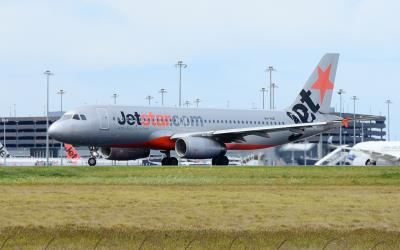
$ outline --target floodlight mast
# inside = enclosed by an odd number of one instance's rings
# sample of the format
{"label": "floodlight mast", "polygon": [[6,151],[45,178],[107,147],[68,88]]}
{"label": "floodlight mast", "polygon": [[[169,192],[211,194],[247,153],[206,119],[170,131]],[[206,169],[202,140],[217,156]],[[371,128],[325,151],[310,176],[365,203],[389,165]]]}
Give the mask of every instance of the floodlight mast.
{"label": "floodlight mast", "polygon": [[[346,93],[345,92],[343,89],[338,89],[340,90],[336,93],[338,93],[340,97],[340,108],[339,112],[341,119],[342,117],[342,95]],[[340,126],[339,129],[339,140],[340,148],[343,148],[341,147],[342,145],[342,126]],[[340,157],[342,157],[342,149],[340,152]],[[342,165],[342,159],[340,159],[340,165]]]}
{"label": "floodlight mast", "polygon": [[148,97],[147,95],[145,99],[148,100],[148,105],[151,106],[151,101],[154,97],[150,95],[148,95]]}
{"label": "floodlight mast", "polygon": [[353,100],[353,145],[357,144],[356,143],[356,101],[359,99],[355,96],[354,95],[351,99]]}
{"label": "floodlight mast", "polygon": [[393,102],[389,99],[384,102],[387,104],[387,124],[388,122],[387,131],[387,141],[390,141],[390,106]]}
{"label": "floodlight mast", "polygon": [[272,94],[273,96],[272,90],[273,86],[272,79],[272,72],[277,70],[272,66],[269,66],[266,70],[266,72],[269,72],[269,84],[270,100],[270,107],[271,111],[273,108],[273,104],[272,102],[273,98]]}
{"label": "floodlight mast", "polygon": [[63,96],[66,92],[65,90],[61,89],[56,93],[60,95],[60,111],[63,112]]}
{"label": "floodlight mast", "polygon": [[116,93],[115,93],[111,96],[114,100],[114,105],[118,104],[117,103],[117,98],[120,96]]}
{"label": "floodlight mast", "polygon": [[166,89],[162,88],[162,90],[161,88],[159,92],[161,95],[161,103],[163,107],[164,105],[164,94],[168,93],[167,92]]}
{"label": "floodlight mast", "polygon": [[176,65],[175,63],[175,67],[179,68],[179,107],[181,107],[182,103],[182,68],[187,68],[187,64],[184,64],[183,61],[180,60]]}
{"label": "floodlight mast", "polygon": [[49,166],[49,136],[48,132],[49,124],[49,82],[50,76],[51,76],[55,75],[49,70],[48,70],[43,73],[46,75],[47,81],[47,97],[46,114],[46,166]]}
{"label": "floodlight mast", "polygon": [[265,92],[269,91],[267,89],[263,87],[260,91],[261,93],[262,91],[262,109],[265,109]]}

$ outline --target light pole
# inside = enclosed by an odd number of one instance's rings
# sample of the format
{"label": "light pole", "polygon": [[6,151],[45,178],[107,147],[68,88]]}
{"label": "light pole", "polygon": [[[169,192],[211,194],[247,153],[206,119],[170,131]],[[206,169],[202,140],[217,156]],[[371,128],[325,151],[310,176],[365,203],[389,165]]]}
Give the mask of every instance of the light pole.
{"label": "light pole", "polygon": [[163,88],[158,92],[161,94],[161,103],[163,107],[164,105],[164,94],[168,92]]}
{"label": "light pole", "polygon": [[272,83],[272,109],[275,109],[275,88],[279,88],[278,87],[276,83]]}
{"label": "light pole", "polygon": [[[5,150],[6,148],[6,128],[5,130],[6,126],[6,122],[8,122],[8,119],[4,118],[2,118],[3,126],[3,145]],[[7,155],[5,155],[4,158],[4,165],[6,165],[6,161]]]}
{"label": "light pole", "polygon": [[351,99],[353,100],[353,145],[357,144],[356,143],[356,101],[359,99],[355,96],[354,95]]}
{"label": "light pole", "polygon": [[196,103],[196,108],[198,108],[199,104],[201,101],[201,100],[197,98],[197,100],[196,98],[194,102]]}
{"label": "light pole", "polygon": [[56,93],[60,95],[60,110],[62,113],[63,109],[63,96],[66,92],[62,89],[61,89]]}
{"label": "light pole", "polygon": [[[62,114],[63,110],[63,96],[66,92],[62,89],[61,89],[56,93],[60,95],[60,111]],[[62,167],[63,165],[63,144],[64,143],[60,142],[60,161]]]}
{"label": "light pole", "polygon": [[184,105],[188,108],[190,105],[190,101],[185,101]]}
{"label": "light pole", "polygon": [[50,76],[55,75],[50,71],[48,70],[43,73],[46,75],[47,81],[47,97],[46,114],[46,166],[49,166],[49,136],[48,132],[49,124],[49,80]]}
{"label": "light pole", "polygon": [[269,72],[269,84],[270,100],[270,109],[272,109],[272,72],[277,70],[272,66],[269,66],[266,70],[266,72]]}
{"label": "light pole", "polygon": [[384,102],[387,104],[387,119],[388,123],[387,130],[387,141],[390,141],[390,104],[392,104],[392,101],[389,99]]}
{"label": "light pole", "polygon": [[261,93],[262,91],[262,108],[265,109],[265,92],[267,92],[266,88],[263,87],[260,91]]}
{"label": "light pole", "polygon": [[[338,93],[340,97],[340,108],[339,112],[340,114],[340,118],[342,118],[342,95],[345,93],[343,89],[338,89],[340,90],[336,93]],[[341,150],[340,151],[340,157],[342,157],[342,147],[341,149],[342,143],[342,124],[339,128],[339,142]],[[340,159],[340,165],[342,165],[342,159]]]}
{"label": "light pole", "polygon": [[151,100],[155,97],[153,97],[150,95],[148,95],[148,97],[147,95],[145,99],[148,100],[148,105],[151,106]]}
{"label": "light pole", "polygon": [[14,112],[14,117],[16,117],[16,104],[13,104]]}
{"label": "light pole", "polygon": [[181,97],[182,91],[181,92],[182,86],[182,68],[186,68],[188,66],[182,62],[184,61],[178,61],[177,65],[176,63],[175,66],[175,67],[179,68],[179,107],[181,107],[182,103],[181,104],[182,99],[182,95]]}
{"label": "light pole", "polygon": [[120,96],[116,93],[115,92],[112,96],[112,97],[114,100],[114,104],[115,106],[117,102],[117,98]]}

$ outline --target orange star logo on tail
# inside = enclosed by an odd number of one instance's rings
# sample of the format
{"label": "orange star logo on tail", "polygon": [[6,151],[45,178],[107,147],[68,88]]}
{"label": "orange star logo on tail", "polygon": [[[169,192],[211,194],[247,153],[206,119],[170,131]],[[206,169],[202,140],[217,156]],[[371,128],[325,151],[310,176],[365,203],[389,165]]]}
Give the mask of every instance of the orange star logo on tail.
{"label": "orange star logo on tail", "polygon": [[332,65],[330,64],[325,71],[322,70],[320,66],[318,66],[318,77],[317,81],[313,84],[311,88],[320,90],[320,100],[322,104],[327,90],[332,89],[333,89],[334,85],[329,79],[331,68]]}

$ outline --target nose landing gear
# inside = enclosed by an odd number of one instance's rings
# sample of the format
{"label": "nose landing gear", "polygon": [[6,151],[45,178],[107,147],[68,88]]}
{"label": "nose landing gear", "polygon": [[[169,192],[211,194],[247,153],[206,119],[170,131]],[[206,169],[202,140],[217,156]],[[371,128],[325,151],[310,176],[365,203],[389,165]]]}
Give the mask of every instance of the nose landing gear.
{"label": "nose landing gear", "polygon": [[166,155],[166,157],[165,157],[161,160],[161,164],[164,166],[174,166],[178,165],[178,161],[177,158],[173,157],[170,156],[170,151],[160,151]]}
{"label": "nose landing gear", "polygon": [[99,154],[98,153],[98,148],[97,148],[93,146],[91,147],[89,147],[89,149],[91,156],[88,160],[89,167],[90,166],[95,166],[97,162],[96,159],[97,158]]}

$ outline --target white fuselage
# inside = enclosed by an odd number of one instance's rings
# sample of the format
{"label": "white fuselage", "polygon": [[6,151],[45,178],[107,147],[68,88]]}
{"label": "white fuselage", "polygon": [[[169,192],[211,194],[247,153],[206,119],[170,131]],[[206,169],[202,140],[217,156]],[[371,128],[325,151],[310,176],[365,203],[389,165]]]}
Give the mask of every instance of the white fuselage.
{"label": "white fuselage", "polygon": [[348,159],[352,161],[352,165],[365,165],[368,160],[378,162],[378,164],[395,164],[395,165],[399,164],[399,160],[395,160],[400,158],[400,141],[370,141],[368,142],[364,142],[356,144],[349,153]]}

